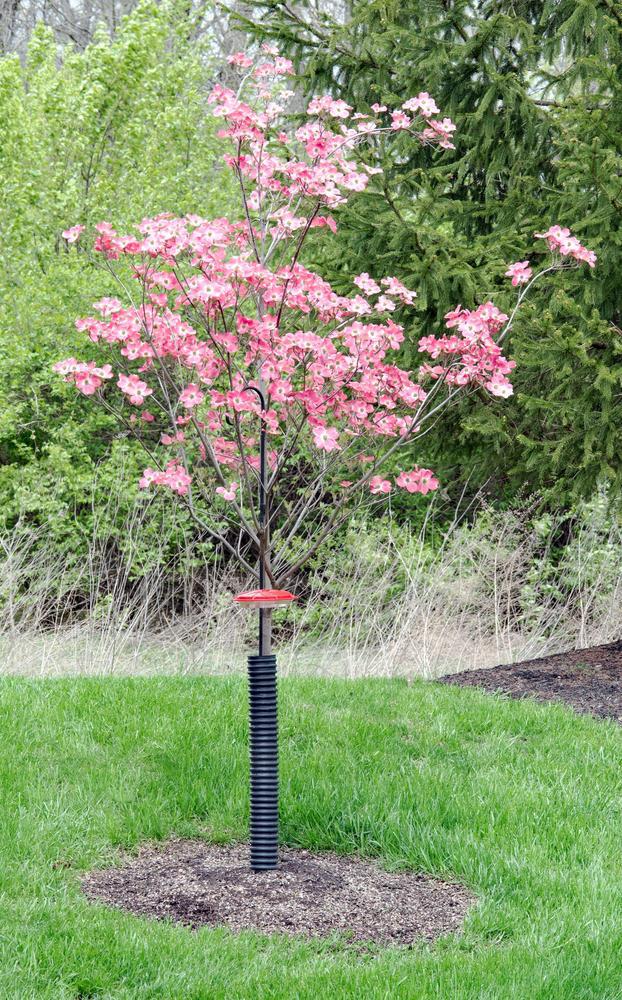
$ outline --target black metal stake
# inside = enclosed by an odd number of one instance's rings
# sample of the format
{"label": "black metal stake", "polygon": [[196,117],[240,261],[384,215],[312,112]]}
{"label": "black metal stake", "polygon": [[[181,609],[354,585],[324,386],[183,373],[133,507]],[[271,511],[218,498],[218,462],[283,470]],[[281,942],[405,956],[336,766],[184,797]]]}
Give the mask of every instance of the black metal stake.
{"label": "black metal stake", "polygon": [[[278,732],[277,711],[276,658],[271,649],[271,609],[259,609],[258,655],[248,655],[250,723],[250,788],[251,810],[250,830],[251,852],[251,869],[256,872],[272,870],[278,866]],[[267,478],[266,461],[266,430],[262,419],[260,434],[259,505],[259,521],[261,546],[259,560],[259,587],[264,590],[266,579],[265,567]],[[263,412],[267,407],[262,389],[248,386],[259,396]]]}

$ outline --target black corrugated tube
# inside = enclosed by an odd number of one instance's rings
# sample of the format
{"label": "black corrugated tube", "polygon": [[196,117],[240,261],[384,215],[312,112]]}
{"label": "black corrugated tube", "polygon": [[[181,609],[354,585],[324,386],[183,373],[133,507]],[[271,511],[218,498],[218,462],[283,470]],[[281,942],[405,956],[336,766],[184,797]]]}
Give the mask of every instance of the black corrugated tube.
{"label": "black corrugated tube", "polygon": [[276,869],[278,862],[278,757],[276,655],[250,655],[248,659],[250,718],[250,774],[251,808],[250,834],[251,844],[251,867],[254,872]]}

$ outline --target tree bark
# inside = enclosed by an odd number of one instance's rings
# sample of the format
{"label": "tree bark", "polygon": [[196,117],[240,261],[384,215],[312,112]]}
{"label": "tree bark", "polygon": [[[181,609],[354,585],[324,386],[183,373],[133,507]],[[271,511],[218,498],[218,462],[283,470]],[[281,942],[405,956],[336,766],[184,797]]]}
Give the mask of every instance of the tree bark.
{"label": "tree bark", "polygon": [[270,655],[272,652],[272,609],[268,608],[264,608],[259,611],[261,621],[260,634],[260,646],[259,651],[260,655]]}

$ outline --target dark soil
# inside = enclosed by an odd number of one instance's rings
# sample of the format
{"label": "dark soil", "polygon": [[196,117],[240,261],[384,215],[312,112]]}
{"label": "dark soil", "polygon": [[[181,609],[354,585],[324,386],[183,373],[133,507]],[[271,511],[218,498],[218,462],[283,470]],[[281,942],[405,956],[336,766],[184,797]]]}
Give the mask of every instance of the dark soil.
{"label": "dark soil", "polygon": [[531,697],[544,701],[563,701],[579,713],[590,714],[600,718],[610,718],[622,724],[622,640],[613,643],[508,665],[502,665],[487,669],[473,670],[446,676],[439,680],[444,683],[476,687],[518,698]]}
{"label": "dark soil", "polygon": [[83,891],[91,899],[144,916],[169,919],[196,928],[205,925],[224,925],[235,931],[252,930],[266,934],[279,933],[317,937],[343,936],[346,941],[408,946],[418,939],[430,940],[459,929],[475,898],[463,888],[414,873],[382,871],[376,864],[356,857],[284,848],[280,865],[277,871],[255,874],[249,870],[247,845],[220,846],[193,840],[174,840],[158,847],[147,847],[120,867],[91,872],[82,879]]}

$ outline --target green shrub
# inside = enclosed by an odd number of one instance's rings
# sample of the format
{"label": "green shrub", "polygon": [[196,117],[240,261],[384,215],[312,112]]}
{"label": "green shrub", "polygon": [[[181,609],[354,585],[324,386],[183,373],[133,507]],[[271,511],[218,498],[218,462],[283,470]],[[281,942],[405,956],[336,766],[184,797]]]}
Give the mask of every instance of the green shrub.
{"label": "green shrub", "polygon": [[[102,31],[81,54],[66,48],[59,52],[50,31],[40,24],[33,33],[25,66],[14,56],[0,58],[0,520],[5,529],[18,521],[45,528],[45,544],[57,546],[70,563],[85,557],[92,532],[93,504],[103,521],[115,515],[110,530],[122,547],[122,528],[136,503],[136,474],[142,460],[134,446],[118,434],[105,412],[88,406],[50,372],[53,362],[72,353],[80,341],[73,322],[100,296],[114,293],[112,278],[62,239],[62,230],[76,223],[91,226],[105,218],[121,228],[158,212],[226,214],[229,206],[229,175],[219,161],[218,145],[204,99],[212,71],[208,37],[197,41],[184,34],[183,11],[174,3],[142,2],[124,22],[113,41]],[[183,513],[154,514],[159,542],[163,533],[174,550]],[[150,529],[146,523],[144,549],[137,557],[137,572],[148,556]],[[158,544],[153,557],[161,558],[169,546]]]}

